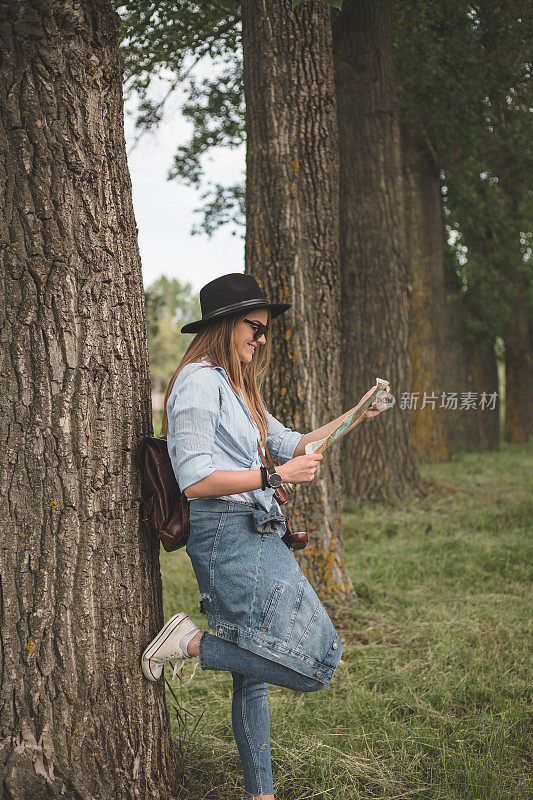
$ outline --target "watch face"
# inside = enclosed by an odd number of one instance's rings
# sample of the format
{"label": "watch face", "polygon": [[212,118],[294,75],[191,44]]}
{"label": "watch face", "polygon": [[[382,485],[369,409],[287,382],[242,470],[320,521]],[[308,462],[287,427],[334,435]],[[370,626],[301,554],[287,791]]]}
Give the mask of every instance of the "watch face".
{"label": "watch face", "polygon": [[283,480],[281,476],[277,473],[274,472],[268,476],[268,481],[271,487],[273,488],[277,488],[282,484]]}

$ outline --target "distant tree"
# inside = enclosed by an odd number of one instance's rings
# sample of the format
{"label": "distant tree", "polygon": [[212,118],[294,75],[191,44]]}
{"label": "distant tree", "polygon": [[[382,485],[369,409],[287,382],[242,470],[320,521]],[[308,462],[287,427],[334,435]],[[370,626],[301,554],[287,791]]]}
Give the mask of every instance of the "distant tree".
{"label": "distant tree", "polygon": [[[441,189],[440,165],[436,161],[434,152],[405,119],[401,121],[401,146],[403,173],[403,193],[405,204],[405,225],[410,288],[409,333],[411,372],[410,390],[417,399],[417,405],[411,415],[414,448],[422,461],[436,462],[447,461],[450,456],[450,439],[446,416],[452,413],[441,408],[441,394],[451,389],[446,365],[451,359],[444,357],[448,341],[449,315],[446,295],[445,234],[445,223]],[[460,410],[454,410],[452,423],[456,424]]]}
{"label": "distant tree", "polygon": [[185,324],[201,316],[199,301],[197,295],[193,293],[191,283],[182,284],[178,279],[162,275],[145,290],[145,296],[152,388],[160,391],[165,387],[194,336],[180,333],[180,328]]}
{"label": "distant tree", "polygon": [[[391,4],[396,34],[396,55],[402,109],[411,126],[432,151],[441,169],[446,221],[455,256],[454,269],[458,278],[456,290],[450,292],[455,322],[466,306],[464,341],[474,357],[472,361],[463,349],[447,369],[472,376],[480,362],[491,358],[497,336],[505,338],[508,391],[506,395],[506,437],[510,441],[524,441],[528,427],[527,411],[532,388],[528,388],[527,378],[531,370],[529,332],[533,311],[531,304],[533,277],[531,242],[533,151],[531,134],[533,17],[518,0],[482,0],[474,4],[461,0],[446,2],[417,0],[407,3],[398,1]],[[472,414],[471,421],[480,430],[487,425],[487,418],[475,420]],[[495,381],[495,364],[489,366],[488,381]],[[466,437],[463,433],[458,444],[464,447]],[[460,361],[468,366],[465,374]]]}
{"label": "distant tree", "polygon": [[381,500],[418,494],[423,491],[412,445],[410,412],[400,408],[400,393],[410,391],[409,321],[410,287],[407,253],[400,136],[400,116],[393,62],[388,3],[377,0],[345,0],[342,12],[332,25],[339,130],[340,170],[340,241],[342,284],[342,333],[343,405],[348,408],[380,377],[388,378],[399,403],[370,425],[364,425],[342,443],[343,464],[342,475],[346,497],[355,500]]}

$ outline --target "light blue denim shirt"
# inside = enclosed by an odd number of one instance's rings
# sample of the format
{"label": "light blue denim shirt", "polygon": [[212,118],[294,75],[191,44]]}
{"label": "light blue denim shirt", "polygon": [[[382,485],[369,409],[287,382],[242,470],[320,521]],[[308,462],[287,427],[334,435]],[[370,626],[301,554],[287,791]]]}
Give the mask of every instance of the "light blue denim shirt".
{"label": "light blue denim shirt", "polygon": [[[203,359],[185,366],[179,373],[167,402],[167,417],[168,421],[167,446],[175,476],[181,491],[218,470],[255,470],[260,468],[261,462],[257,447],[257,429],[244,402],[235,392],[224,369]],[[283,463],[290,460],[303,434],[286,427],[268,412],[268,425],[267,446],[275,463]],[[274,496],[274,488],[252,490],[256,503],[266,511],[281,514],[281,510]],[[283,535],[286,526],[282,523],[277,526],[278,534]]]}

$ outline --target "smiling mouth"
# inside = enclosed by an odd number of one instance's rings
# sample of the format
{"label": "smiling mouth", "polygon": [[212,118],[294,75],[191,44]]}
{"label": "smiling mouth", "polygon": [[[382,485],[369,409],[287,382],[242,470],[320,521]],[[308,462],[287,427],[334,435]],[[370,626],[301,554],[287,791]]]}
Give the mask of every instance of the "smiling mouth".
{"label": "smiling mouth", "polygon": [[252,352],[255,352],[255,347],[251,345],[247,345],[252,349]]}

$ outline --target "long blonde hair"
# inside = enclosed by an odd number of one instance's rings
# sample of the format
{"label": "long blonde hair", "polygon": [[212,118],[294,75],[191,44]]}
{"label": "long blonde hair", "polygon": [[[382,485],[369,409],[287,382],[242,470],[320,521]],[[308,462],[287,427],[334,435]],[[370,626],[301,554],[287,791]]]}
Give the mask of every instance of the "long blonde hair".
{"label": "long blonde hair", "polygon": [[[167,387],[164,400],[162,424],[162,435],[166,437],[168,429],[167,402],[178,374],[186,365],[200,360],[205,357],[214,364],[224,369],[235,392],[243,395],[251,415],[259,430],[263,447],[265,443],[268,430],[267,411],[261,391],[271,359],[271,337],[267,335],[265,344],[258,343],[251,362],[242,366],[237,354],[234,343],[234,328],[250,313],[249,309],[247,313],[234,317],[224,318],[207,326],[197,333],[187,349]],[[270,311],[267,307],[268,325],[271,320]]]}

